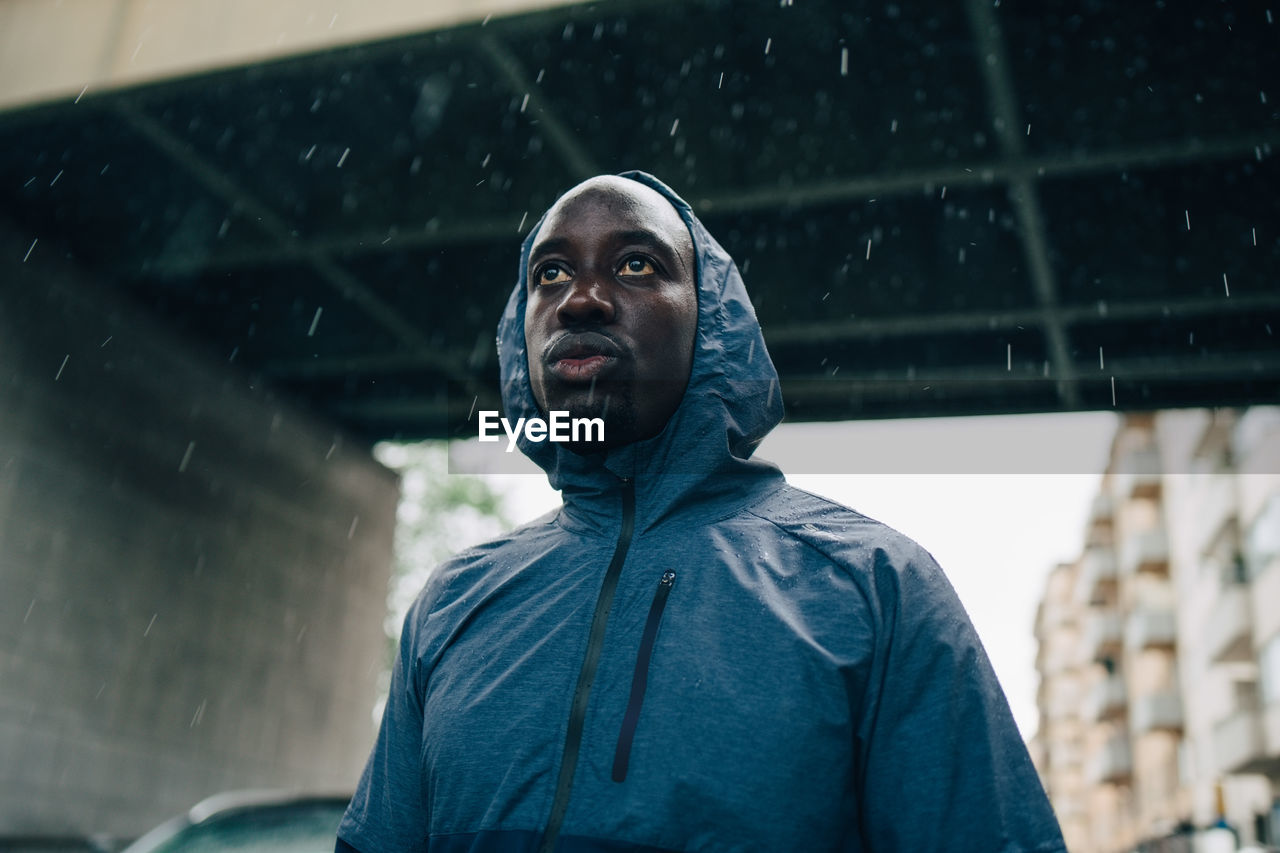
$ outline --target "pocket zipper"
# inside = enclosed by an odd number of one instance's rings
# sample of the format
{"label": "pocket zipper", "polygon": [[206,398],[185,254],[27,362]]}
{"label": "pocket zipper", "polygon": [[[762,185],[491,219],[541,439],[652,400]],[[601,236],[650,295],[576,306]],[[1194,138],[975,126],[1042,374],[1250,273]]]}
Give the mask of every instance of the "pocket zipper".
{"label": "pocket zipper", "polygon": [[656,637],[666,603],[675,579],[675,572],[668,570],[661,577],[646,620],[637,657],[627,708],[623,720],[617,744],[611,778],[616,782],[623,782],[627,775],[632,745],[646,690],[649,666]]}

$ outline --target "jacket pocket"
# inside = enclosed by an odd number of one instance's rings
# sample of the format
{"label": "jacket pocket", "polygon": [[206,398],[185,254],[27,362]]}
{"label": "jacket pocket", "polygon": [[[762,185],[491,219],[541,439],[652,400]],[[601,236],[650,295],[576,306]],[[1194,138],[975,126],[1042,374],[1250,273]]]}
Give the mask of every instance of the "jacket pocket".
{"label": "jacket pocket", "polygon": [[675,580],[675,572],[668,570],[661,577],[647,616],[636,661],[628,702],[618,739],[612,771],[612,779],[616,782],[623,782],[627,775],[631,750],[635,732],[638,723],[647,685],[648,671],[654,645],[665,606]]}

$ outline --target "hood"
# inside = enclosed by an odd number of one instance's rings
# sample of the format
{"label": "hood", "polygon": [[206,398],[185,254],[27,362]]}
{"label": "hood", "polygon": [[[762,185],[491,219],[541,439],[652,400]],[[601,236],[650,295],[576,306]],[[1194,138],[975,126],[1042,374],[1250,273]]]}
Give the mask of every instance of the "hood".
{"label": "hood", "polygon": [[[665,184],[645,172],[633,171],[620,175],[653,188],[669,200],[691,232],[696,258],[698,321],[690,379],[680,403],[664,430],[655,437],[599,454],[580,455],[557,443],[519,440],[520,450],[546,472],[552,487],[562,491],[566,506],[617,488],[621,477],[635,481],[638,505],[650,494],[650,510],[659,512],[678,503],[694,488],[702,498],[734,489],[735,475],[779,475],[773,466],[750,459],[757,445],[782,419],[783,407],[777,372],[768,355],[761,329],[736,264],[694,215],[690,206]],[[498,327],[498,346],[504,413],[510,419],[542,416],[531,389],[524,332],[528,259],[541,220],[525,238],[521,252],[519,274]]]}

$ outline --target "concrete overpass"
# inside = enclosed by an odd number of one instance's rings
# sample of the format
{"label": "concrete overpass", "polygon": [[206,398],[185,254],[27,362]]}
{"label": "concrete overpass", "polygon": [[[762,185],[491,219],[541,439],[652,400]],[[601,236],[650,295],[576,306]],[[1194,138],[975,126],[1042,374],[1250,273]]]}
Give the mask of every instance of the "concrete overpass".
{"label": "concrete overpass", "polygon": [[493,325],[514,273],[518,240],[561,189],[595,172],[644,167],[683,192],[742,265],[796,420],[1273,403],[1280,394],[1280,194],[1277,24],[1264,4],[1238,2],[1191,10],[1177,4],[765,2],[449,3],[172,3],[9,0],[0,7],[0,549],[0,765],[23,769],[0,806],[0,833],[85,827],[125,834],[217,787],[348,780],[364,749],[396,485],[366,454],[370,440],[450,435],[450,399],[494,401]]}

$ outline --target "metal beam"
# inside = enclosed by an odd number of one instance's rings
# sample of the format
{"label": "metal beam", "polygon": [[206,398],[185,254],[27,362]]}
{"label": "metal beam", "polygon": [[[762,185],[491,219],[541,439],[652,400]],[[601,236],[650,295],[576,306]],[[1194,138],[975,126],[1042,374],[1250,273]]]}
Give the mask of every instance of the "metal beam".
{"label": "metal beam", "polygon": [[[1078,379],[1096,384],[1114,380],[1127,382],[1148,381],[1258,380],[1280,382],[1280,353],[1233,354],[1214,358],[1185,357],[1179,360],[1153,357],[1109,359],[1105,369]],[[782,388],[798,383],[817,388],[829,383],[831,393],[837,393],[844,383],[910,383],[924,386],[933,383],[946,383],[950,385],[1016,383],[1057,383],[1053,378],[1046,379],[1031,371],[1007,371],[1002,365],[957,365],[937,368],[905,368],[842,371],[834,376],[826,374],[787,375],[781,379]]]}
{"label": "metal beam", "polygon": [[559,155],[575,180],[580,181],[600,173],[599,168],[587,150],[579,144],[575,134],[558,116],[536,81],[531,79],[527,71],[515,56],[492,35],[483,35],[476,40],[477,49],[505,82],[513,94],[524,99],[520,111],[537,116],[539,129],[545,134],[552,147]]}
{"label": "metal beam", "polygon": [[[952,312],[936,314],[907,315],[793,324],[766,328],[765,333],[768,345],[807,344],[832,344],[849,341],[947,333],[981,332],[1039,327],[1043,320],[1043,311],[1037,307],[1017,310]],[[1280,311],[1280,295],[1245,295],[1229,298],[1189,298],[1162,300],[1140,300],[1097,304],[1060,306],[1055,310],[1058,321],[1065,326],[1091,321],[1153,320],[1184,317],[1207,317],[1272,310]]]}
{"label": "metal beam", "polygon": [[[112,108],[124,121],[213,195],[237,210],[245,213],[265,235],[286,246],[297,243],[288,224],[271,209],[195,152],[161,124],[122,99]],[[439,367],[460,380],[465,380],[468,374],[463,363],[444,362],[432,355],[433,347],[420,329],[403,318],[399,311],[382,300],[355,277],[342,268],[324,252],[313,249],[303,255],[306,264],[340,296],[356,305],[387,331],[403,347],[416,352],[425,360],[435,360]]]}
{"label": "metal beam", "polygon": [[[1058,316],[1058,286],[1049,257],[1047,232],[1043,219],[1037,187],[1033,179],[1020,176],[1009,183],[1009,193],[1033,287],[1041,312],[1040,324],[1045,332],[1052,375],[1057,381],[1060,397],[1067,408],[1079,408],[1079,398],[1065,330]],[[992,123],[1003,152],[1010,158],[1022,158],[1024,139],[1017,131],[1021,124],[1002,32],[988,0],[968,0],[965,4],[992,111]]]}
{"label": "metal beam", "polygon": [[[305,263],[317,253],[329,256],[356,255],[373,255],[412,250],[426,250],[463,244],[508,242],[514,247],[520,236],[522,223],[515,215],[483,219],[426,229],[402,231],[397,228],[343,235],[323,235],[304,240],[297,239],[270,247],[222,250],[215,257],[203,259],[197,255],[177,257],[151,263],[147,272],[168,276],[179,276],[205,272],[222,272],[285,262]],[[136,272],[120,272],[125,277],[136,277]]]}
{"label": "metal beam", "polygon": [[342,356],[327,356],[311,359],[290,359],[268,360],[257,366],[265,375],[278,380],[301,381],[372,375],[381,376],[428,372],[440,374],[446,378],[459,379],[459,366],[468,363],[469,355],[456,351],[430,351],[419,350],[411,352],[388,352]]}
{"label": "metal beam", "polygon": [[1139,168],[1151,168],[1256,155],[1261,149],[1280,144],[1280,133],[1273,132],[1137,146],[1119,146],[1096,151],[1043,155],[1006,152],[1002,158],[891,173],[880,173],[785,186],[766,186],[700,196],[689,201],[699,213],[746,213],[776,208],[798,209],[818,205],[857,201],[913,193],[942,186],[958,188],[1014,183],[1018,181],[1104,174]]}
{"label": "metal beam", "polygon": [[[777,325],[764,328],[769,347],[780,347],[799,344],[832,345],[848,342],[946,334],[1039,328],[1044,314],[1038,307],[1018,310],[954,312]],[[1202,297],[1165,300],[1142,300],[1058,307],[1058,320],[1065,326],[1094,321],[1159,320],[1169,318],[1212,318],[1237,314],[1254,314],[1267,310],[1280,312],[1280,295],[1243,295],[1230,298]],[[268,361],[259,368],[271,378],[304,381],[359,375],[389,375],[427,371],[444,372],[442,364],[455,364],[464,359],[460,351],[439,353],[376,352],[361,355]]]}
{"label": "metal beam", "polygon": [[[950,188],[1012,186],[1018,182],[1119,172],[1126,169],[1153,168],[1255,155],[1262,147],[1280,146],[1280,132],[1143,146],[1113,148],[1091,153],[1042,156],[1024,154],[999,160],[831,180],[782,188],[771,186],[709,194],[689,200],[700,215],[728,215],[776,209],[796,210],[826,204],[850,203],[926,191],[942,186]],[[165,275],[187,275],[198,272],[217,272],[288,261],[304,261],[315,253],[376,255],[391,252],[517,239],[522,231],[518,217],[512,216],[473,219],[431,229],[383,229],[339,235],[325,235],[305,240],[296,239],[267,248],[228,250],[211,257],[193,255],[151,264],[150,270]],[[121,276],[134,277],[135,271],[119,271]]]}

